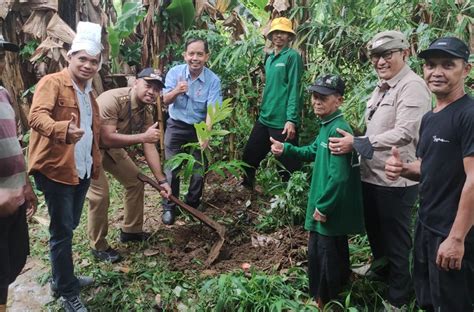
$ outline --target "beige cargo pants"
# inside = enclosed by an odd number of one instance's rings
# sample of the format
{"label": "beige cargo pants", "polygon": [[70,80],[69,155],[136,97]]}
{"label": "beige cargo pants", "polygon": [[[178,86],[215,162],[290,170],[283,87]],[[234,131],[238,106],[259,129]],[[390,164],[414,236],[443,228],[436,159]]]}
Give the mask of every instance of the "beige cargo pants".
{"label": "beige cargo pants", "polygon": [[109,187],[108,181],[105,172],[109,173],[119,181],[125,189],[124,208],[124,214],[123,223],[121,227],[123,232],[132,233],[137,233],[142,232],[143,220],[144,198],[144,184],[137,177],[139,170],[127,153],[124,149],[110,149],[106,150],[102,150],[102,167],[97,180],[92,179],[90,187],[86,196],[89,200],[88,223],[88,236],[90,240],[91,248],[99,251],[103,251],[109,248],[106,238],[108,231],[108,211],[110,202]]}

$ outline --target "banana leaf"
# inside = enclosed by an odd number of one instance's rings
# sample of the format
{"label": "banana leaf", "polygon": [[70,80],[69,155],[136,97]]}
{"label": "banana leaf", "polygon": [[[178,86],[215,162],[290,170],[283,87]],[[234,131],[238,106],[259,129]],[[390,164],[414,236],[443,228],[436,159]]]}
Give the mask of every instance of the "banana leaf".
{"label": "banana leaf", "polygon": [[192,25],[194,20],[195,10],[192,0],[173,0],[169,6],[165,10],[169,16],[179,21],[182,26],[186,30]]}

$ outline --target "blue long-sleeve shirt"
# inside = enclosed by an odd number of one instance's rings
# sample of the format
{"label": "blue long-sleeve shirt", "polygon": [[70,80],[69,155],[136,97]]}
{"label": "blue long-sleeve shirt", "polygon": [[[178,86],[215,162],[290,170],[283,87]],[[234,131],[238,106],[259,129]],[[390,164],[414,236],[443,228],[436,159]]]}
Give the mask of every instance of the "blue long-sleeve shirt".
{"label": "blue long-sleeve shirt", "polygon": [[222,103],[221,87],[220,78],[209,69],[205,67],[199,76],[193,81],[187,64],[183,64],[175,66],[168,71],[165,81],[165,87],[163,93],[165,94],[171,91],[176,87],[178,82],[185,80],[188,84],[188,93],[178,95],[173,103],[169,107],[169,114],[172,119],[181,121],[190,124],[198,123],[205,120],[208,106]]}

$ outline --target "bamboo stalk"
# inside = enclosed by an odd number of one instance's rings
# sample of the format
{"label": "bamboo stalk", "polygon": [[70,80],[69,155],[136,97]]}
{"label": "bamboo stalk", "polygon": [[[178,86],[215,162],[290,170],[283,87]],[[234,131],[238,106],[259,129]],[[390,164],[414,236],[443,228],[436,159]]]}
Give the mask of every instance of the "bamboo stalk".
{"label": "bamboo stalk", "polygon": [[165,159],[164,150],[164,134],[165,130],[164,125],[164,121],[162,109],[162,96],[160,95],[157,99],[156,103],[157,111],[157,115],[158,127],[160,131],[160,143],[159,141],[160,147],[160,159],[162,164],[164,164]]}

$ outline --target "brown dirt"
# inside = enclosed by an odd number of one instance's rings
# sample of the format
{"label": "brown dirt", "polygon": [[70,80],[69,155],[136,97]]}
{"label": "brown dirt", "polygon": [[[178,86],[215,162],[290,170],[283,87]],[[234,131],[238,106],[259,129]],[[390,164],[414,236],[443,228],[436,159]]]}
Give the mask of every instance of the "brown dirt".
{"label": "brown dirt", "polygon": [[[183,212],[174,225],[166,226],[161,223],[161,207],[159,207],[160,198],[156,191],[147,185],[146,190],[145,229],[154,232],[158,239],[152,239],[149,248],[163,254],[168,258],[172,269],[179,270],[206,270],[207,273],[214,274],[230,271],[241,268],[242,264],[249,264],[256,269],[265,270],[279,270],[301,265],[306,262],[306,245],[307,235],[301,227],[286,228],[274,233],[257,233],[255,229],[258,217],[261,213],[258,207],[258,202],[268,202],[268,198],[245,189],[238,185],[234,179],[227,179],[214,176],[207,179],[203,203],[206,214],[213,219],[226,227],[226,238],[219,257],[209,268],[205,268],[204,263],[211,248],[218,238],[218,234]],[[255,241],[258,236],[272,241],[262,246],[256,246],[252,242],[252,236]]]}

